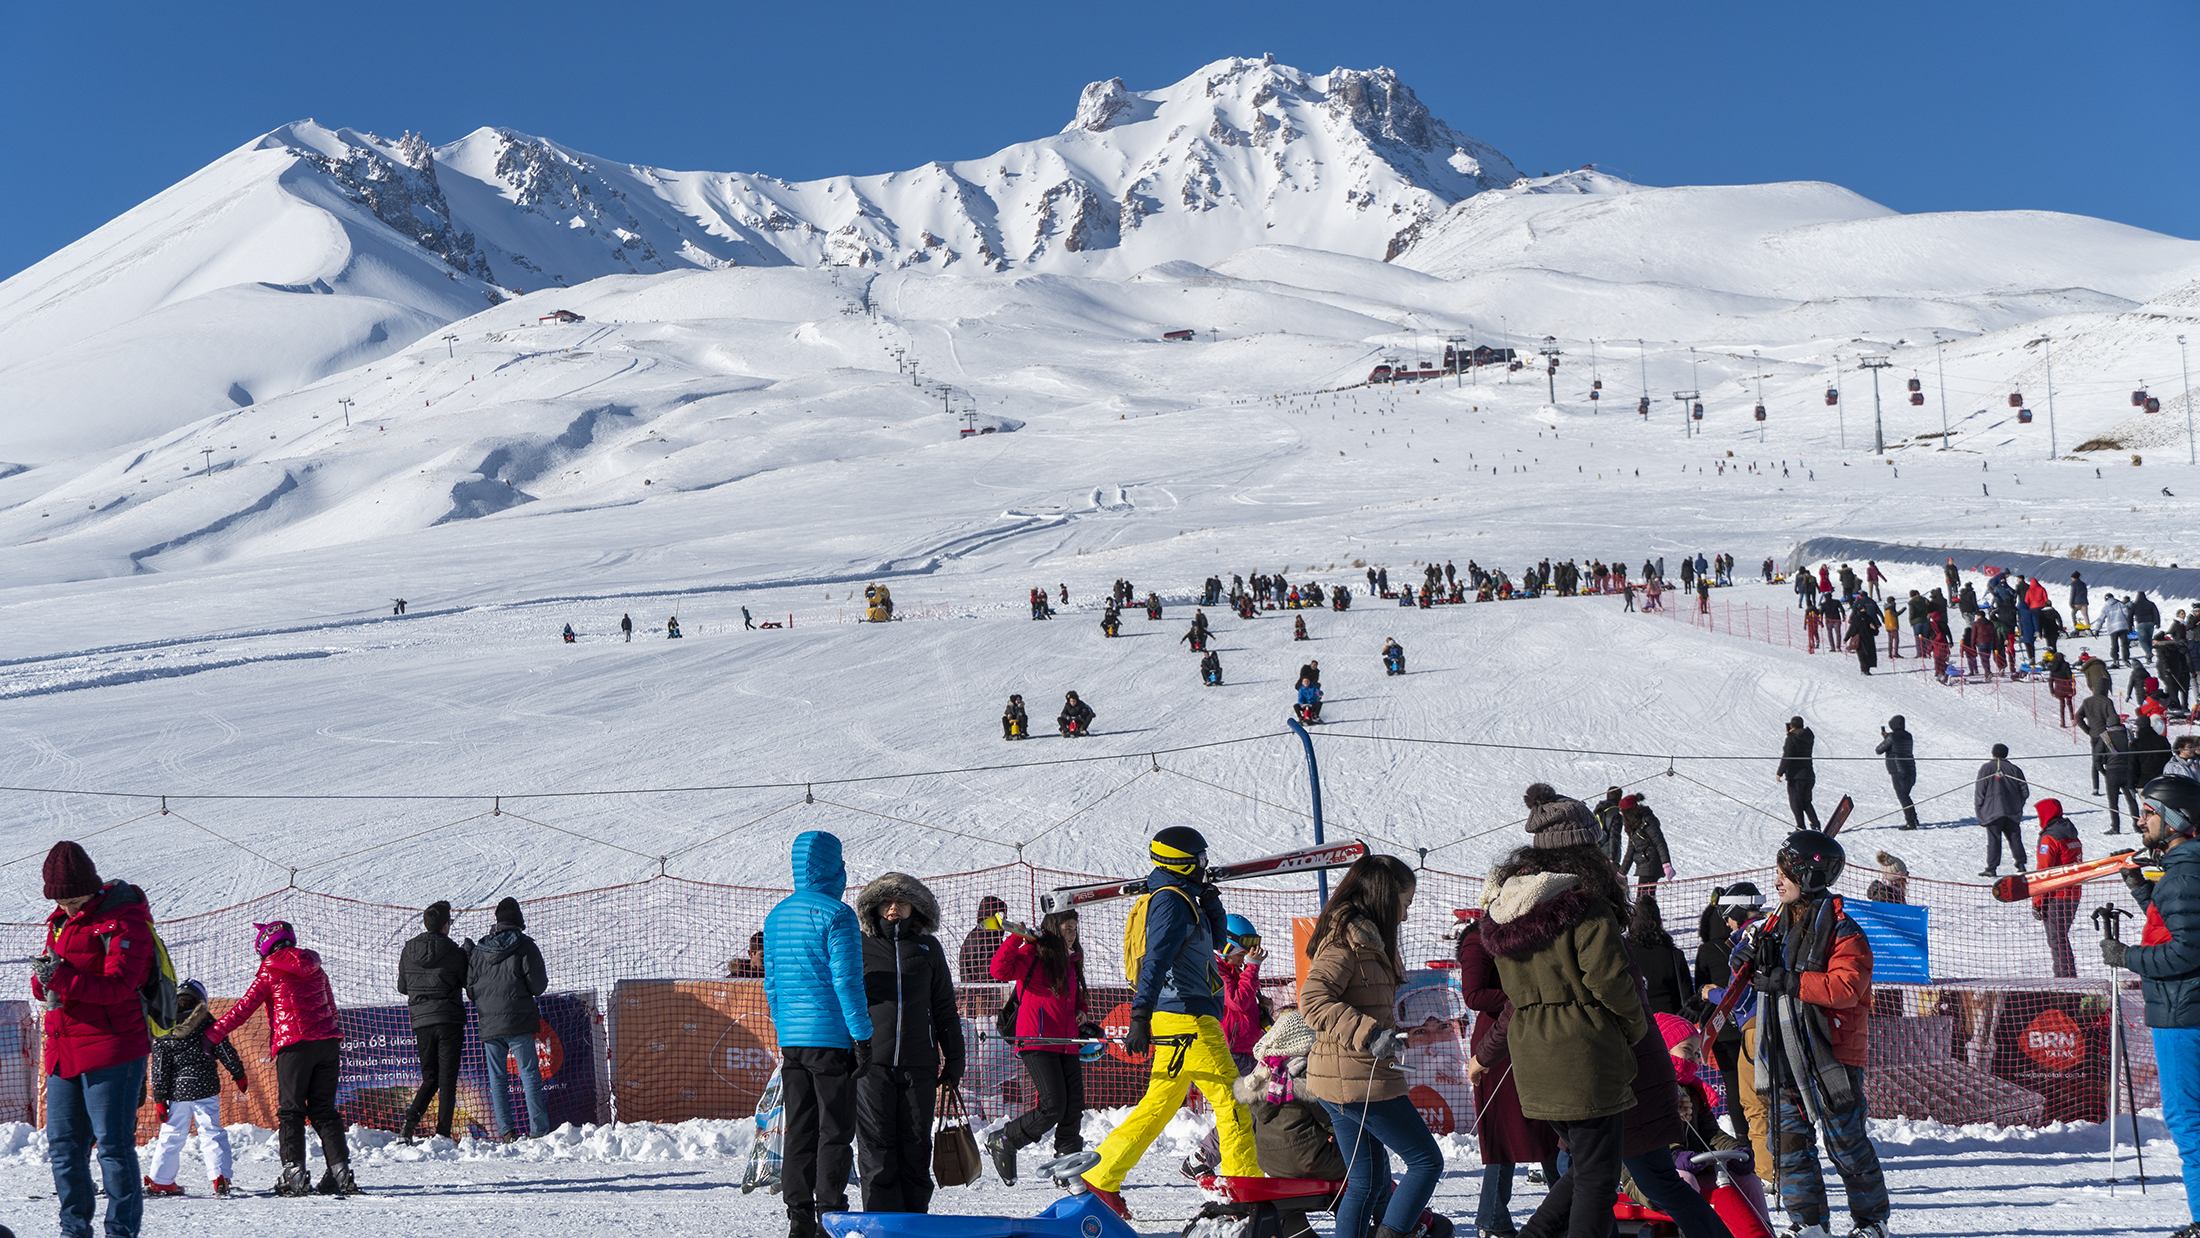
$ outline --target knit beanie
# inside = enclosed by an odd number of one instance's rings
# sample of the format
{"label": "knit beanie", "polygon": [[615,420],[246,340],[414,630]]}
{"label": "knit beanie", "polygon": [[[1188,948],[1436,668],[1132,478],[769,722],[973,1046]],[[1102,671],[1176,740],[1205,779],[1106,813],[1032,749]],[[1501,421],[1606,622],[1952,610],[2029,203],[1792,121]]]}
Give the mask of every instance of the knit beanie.
{"label": "knit beanie", "polygon": [[63,840],[52,847],[43,864],[44,897],[49,900],[60,900],[98,894],[103,884],[92,860],[78,842]]}
{"label": "knit beanie", "polygon": [[[1593,814],[1578,800],[1556,795],[1531,805],[1526,827],[1535,848],[1544,849],[1581,845],[1596,845],[1602,840]],[[1538,784],[1532,790],[1550,791],[1546,785]]]}
{"label": "knit beanie", "polygon": [[520,906],[516,898],[508,896],[499,901],[495,909],[495,922],[500,925],[508,925],[515,928],[524,929],[525,923]]}

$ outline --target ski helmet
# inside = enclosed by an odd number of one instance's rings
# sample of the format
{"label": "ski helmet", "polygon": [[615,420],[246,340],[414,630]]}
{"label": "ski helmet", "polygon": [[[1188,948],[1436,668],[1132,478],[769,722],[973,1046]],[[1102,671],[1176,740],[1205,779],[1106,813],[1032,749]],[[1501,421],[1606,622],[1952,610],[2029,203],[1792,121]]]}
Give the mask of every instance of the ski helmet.
{"label": "ski helmet", "polygon": [[1761,914],[1764,902],[1763,895],[1753,882],[1743,881],[1718,892],[1715,901],[1720,920],[1750,920]]}
{"label": "ski helmet", "polygon": [[1242,943],[1242,939],[1249,938],[1258,939],[1259,933],[1251,921],[1241,915],[1229,914],[1225,921],[1225,935],[1229,940]]}
{"label": "ski helmet", "polygon": [[1182,875],[1188,875],[1206,864],[1207,843],[1200,832],[1188,826],[1172,826],[1162,830],[1153,837],[1149,850],[1153,863],[1157,866]]}
{"label": "ski helmet", "polygon": [[292,946],[296,944],[294,929],[289,922],[279,920],[263,924],[255,924],[256,934],[256,950],[261,957],[265,958],[275,950],[287,945]]}
{"label": "ski helmet", "polygon": [[2146,805],[2155,809],[2170,828],[2180,834],[2190,837],[2200,832],[2200,782],[2180,775],[2161,775],[2149,781],[2140,792],[2140,798]]}
{"label": "ski helmet", "polygon": [[1779,869],[1793,878],[1806,894],[1819,894],[1829,889],[1845,869],[1845,852],[1834,838],[1819,831],[1797,830],[1788,835],[1779,851],[1776,862]]}

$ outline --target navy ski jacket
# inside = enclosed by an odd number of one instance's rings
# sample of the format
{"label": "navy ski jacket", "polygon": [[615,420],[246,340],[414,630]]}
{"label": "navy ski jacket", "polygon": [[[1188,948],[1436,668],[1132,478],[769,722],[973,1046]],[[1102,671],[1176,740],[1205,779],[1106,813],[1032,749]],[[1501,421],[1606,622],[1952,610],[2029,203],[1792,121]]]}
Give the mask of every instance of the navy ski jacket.
{"label": "navy ski jacket", "polygon": [[2164,944],[2131,946],[2125,957],[2125,966],[2142,977],[2147,1025],[2153,1028],[2200,1028],[2200,842],[2187,842],[2169,850],[2163,858],[2163,879],[2134,893],[2142,908],[2150,908],[2170,936]]}
{"label": "navy ski jacket", "polygon": [[1225,911],[1214,888],[1194,884],[1190,878],[1156,866],[1149,878],[1146,917],[1147,944],[1131,1006],[1135,1009],[1220,1018],[1224,1012],[1222,987],[1214,959],[1224,940]]}

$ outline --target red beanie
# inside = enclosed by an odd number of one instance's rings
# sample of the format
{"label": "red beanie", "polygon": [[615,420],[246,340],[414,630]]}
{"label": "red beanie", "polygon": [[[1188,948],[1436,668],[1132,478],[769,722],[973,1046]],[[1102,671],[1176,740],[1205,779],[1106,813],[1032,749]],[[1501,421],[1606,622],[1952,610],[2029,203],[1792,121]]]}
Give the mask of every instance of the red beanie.
{"label": "red beanie", "polygon": [[43,868],[44,894],[48,900],[59,900],[97,894],[103,886],[92,860],[77,842],[64,840],[55,844],[45,859]]}

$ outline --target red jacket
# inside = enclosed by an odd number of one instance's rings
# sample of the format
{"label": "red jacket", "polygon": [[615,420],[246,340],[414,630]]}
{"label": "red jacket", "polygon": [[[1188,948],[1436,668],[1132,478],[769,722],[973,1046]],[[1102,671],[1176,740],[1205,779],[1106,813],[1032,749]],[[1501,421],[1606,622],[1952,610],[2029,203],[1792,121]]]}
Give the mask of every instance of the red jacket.
{"label": "red jacket", "polygon": [[2051,606],[2051,598],[2042,584],[2035,578],[2029,585],[2023,597],[2023,603],[2028,609],[2038,610]]}
{"label": "red jacket", "polygon": [[72,916],[57,907],[48,918],[47,949],[61,960],[47,985],[32,984],[33,997],[43,1000],[50,994],[61,999],[59,1007],[44,1012],[45,1070],[64,1079],[146,1058],[151,1053],[151,1038],[138,991],[154,968],[150,909],[140,889],[122,881],[109,881],[94,900]]}
{"label": "red jacket", "polygon": [[1259,963],[1250,961],[1218,960],[1217,967],[1225,987],[1224,998],[1225,1007],[1221,1022],[1226,1040],[1232,1053],[1250,1054],[1263,1033],[1259,1003]]}
{"label": "red jacket", "polygon": [[[1077,1037],[1079,1021],[1085,1016],[1085,995],[1074,980],[1062,986],[1062,992],[1046,991],[1043,978],[1038,972],[1038,954],[1035,944],[1012,933],[1004,938],[990,961],[990,973],[996,981],[1018,984],[1019,1000],[1016,1023],[1016,1036],[1067,1039]],[[1073,1044],[1037,1044],[1024,1047],[1024,1051],[1046,1051],[1075,1055],[1080,1048]],[[1076,976],[1076,955],[1071,956],[1071,975]]]}
{"label": "red jacket", "polygon": [[[2041,830],[2037,850],[2036,871],[2079,862],[2084,858],[2082,844],[2074,827],[2064,814],[2058,799],[2039,799],[2035,804]],[[2082,896],[2079,885],[2071,885],[2059,890],[2034,896],[2032,902],[2038,908],[2048,899],[2075,902]]]}
{"label": "red jacket", "polygon": [[1859,1067],[1866,1066],[1871,999],[1872,954],[1870,944],[1860,927],[1846,917],[1840,897],[1834,895],[1836,924],[1825,970],[1797,972],[1800,1000],[1827,1010],[1834,1056],[1844,1064]]}
{"label": "red jacket", "polygon": [[302,1042],[341,1039],[332,988],[316,952],[288,945],[268,955],[242,997],[216,1021],[206,1034],[210,1044],[218,1044],[266,1003],[270,1012],[270,1048],[273,1053]]}

